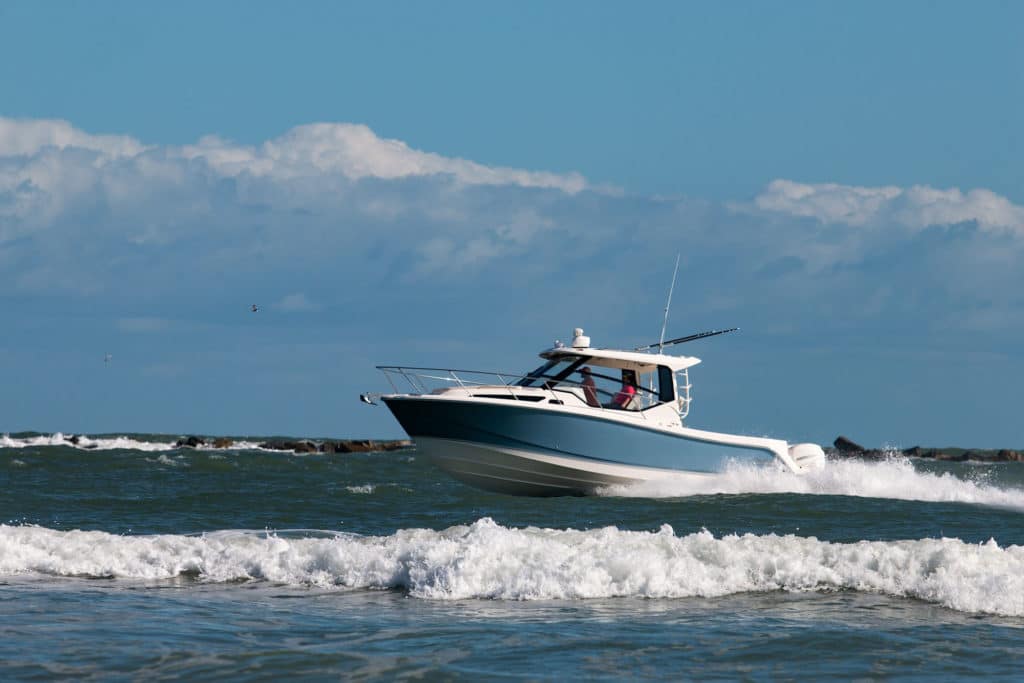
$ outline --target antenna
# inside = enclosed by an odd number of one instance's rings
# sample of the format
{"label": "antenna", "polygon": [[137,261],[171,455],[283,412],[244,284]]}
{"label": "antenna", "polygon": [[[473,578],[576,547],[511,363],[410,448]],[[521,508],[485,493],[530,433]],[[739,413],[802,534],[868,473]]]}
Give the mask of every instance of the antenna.
{"label": "antenna", "polygon": [[664,311],[663,325],[661,329],[661,334],[659,340],[659,352],[661,348],[664,338],[667,325],[667,321],[669,312],[680,260],[680,255],[678,252],[671,285],[669,291],[666,305]]}
{"label": "antenna", "polygon": [[[672,296],[677,275],[680,258],[680,254],[678,252],[670,288],[664,312],[663,323],[659,340],[659,354],[661,351],[667,325],[667,321],[671,303]],[[650,380],[650,389],[653,396],[654,386],[654,376],[652,372]]]}

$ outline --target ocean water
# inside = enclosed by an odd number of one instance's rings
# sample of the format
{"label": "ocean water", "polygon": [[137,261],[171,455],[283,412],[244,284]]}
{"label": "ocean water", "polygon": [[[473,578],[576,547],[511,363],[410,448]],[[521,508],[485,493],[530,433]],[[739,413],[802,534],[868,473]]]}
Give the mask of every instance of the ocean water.
{"label": "ocean water", "polygon": [[941,463],[894,458],[883,462],[830,461],[824,470],[803,479],[775,469],[732,467],[701,491],[665,485],[614,489],[592,498],[526,499],[484,493],[454,482],[411,449],[382,453],[301,455],[260,450],[257,438],[238,438],[231,449],[176,449],[173,436],[96,435],[70,445],[63,435],[0,435],[0,680],[189,678],[242,680],[367,678],[488,679],[623,679],[960,678],[1019,679],[1024,665],[1024,463]]}

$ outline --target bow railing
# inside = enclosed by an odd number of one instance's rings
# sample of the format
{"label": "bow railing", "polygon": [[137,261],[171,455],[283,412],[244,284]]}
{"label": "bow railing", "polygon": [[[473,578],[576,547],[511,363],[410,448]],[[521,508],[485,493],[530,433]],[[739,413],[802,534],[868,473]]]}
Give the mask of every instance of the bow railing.
{"label": "bow railing", "polygon": [[[563,401],[567,392],[593,408],[623,410],[614,403],[619,390],[610,390],[595,384],[586,384],[580,380],[554,376],[448,368],[397,366],[375,366],[384,374],[395,393],[434,394],[453,387],[468,389],[479,388],[491,388],[496,391],[494,397],[526,402],[537,402],[539,395],[557,403]],[[642,386],[635,385],[637,407],[629,412],[639,412],[659,404],[657,392]],[[684,383],[686,394],[677,403],[680,408],[687,409],[689,405],[689,382]],[[593,373],[596,377],[606,380],[618,381],[614,377]],[[597,405],[588,402],[587,397],[591,391]],[[367,399],[380,395],[366,394]]]}

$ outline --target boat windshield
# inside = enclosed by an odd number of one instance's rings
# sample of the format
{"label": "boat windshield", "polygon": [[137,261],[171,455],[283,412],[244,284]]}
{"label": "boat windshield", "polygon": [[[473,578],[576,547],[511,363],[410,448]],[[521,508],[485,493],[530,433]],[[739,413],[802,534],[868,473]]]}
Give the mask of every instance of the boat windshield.
{"label": "boat windshield", "polygon": [[517,386],[564,390],[581,387],[585,399],[590,406],[638,410],[664,403],[676,402],[676,385],[674,375],[668,366],[659,366],[654,370],[639,376],[635,370],[596,363],[594,358],[574,355],[566,355],[550,360],[518,381]]}
{"label": "boat windshield", "polygon": [[547,362],[527,375],[516,383],[519,386],[527,387],[532,386],[538,386],[553,387],[568,377],[586,362],[586,358],[575,356],[567,356]]}

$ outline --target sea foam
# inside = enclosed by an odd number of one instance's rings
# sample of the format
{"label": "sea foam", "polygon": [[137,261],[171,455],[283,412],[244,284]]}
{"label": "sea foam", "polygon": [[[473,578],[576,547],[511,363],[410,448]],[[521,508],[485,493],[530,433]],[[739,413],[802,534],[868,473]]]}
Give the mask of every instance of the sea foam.
{"label": "sea foam", "polygon": [[[99,451],[112,450],[134,450],[148,452],[170,451],[179,448],[175,442],[141,441],[128,436],[91,437],[83,435],[75,436],[75,442],[71,441],[73,435],[66,435],[60,432],[49,435],[40,435],[21,438],[14,438],[7,434],[0,435],[0,448],[7,448],[11,449],[50,446],[60,446]],[[198,446],[195,450],[250,450],[259,448],[259,443],[246,441],[233,441],[228,449],[217,449],[210,443]]]}
{"label": "sea foam", "polygon": [[934,502],[958,502],[1024,510],[1024,490],[1010,487],[1002,488],[984,482],[960,478],[949,472],[939,474],[917,470],[910,458],[894,457],[880,461],[830,459],[822,469],[801,476],[779,467],[732,463],[722,472],[697,481],[685,479],[663,479],[632,485],[608,487],[602,490],[603,495],[650,498],[683,497],[699,495],[760,493],[790,493],[820,495],[838,495]]}
{"label": "sea foam", "polygon": [[934,539],[832,543],[809,537],[747,534],[716,537],[705,530],[678,537],[668,524],[655,531],[631,531],[610,527],[588,530],[503,527],[486,517],[472,524],[443,530],[405,529],[385,537],[339,533],[302,538],[284,537],[265,532],[221,531],[195,536],[176,535],[122,536],[96,531],[60,531],[34,526],[0,526],[0,577],[23,574],[157,580],[185,575],[209,582],[260,580],[289,585],[352,589],[402,589],[413,597],[442,600],[477,599],[585,599],[629,596],[655,599],[722,596],[741,592],[858,590],[931,601],[959,611],[1024,617],[1024,547],[1001,547],[994,541],[974,545],[955,539]]}

